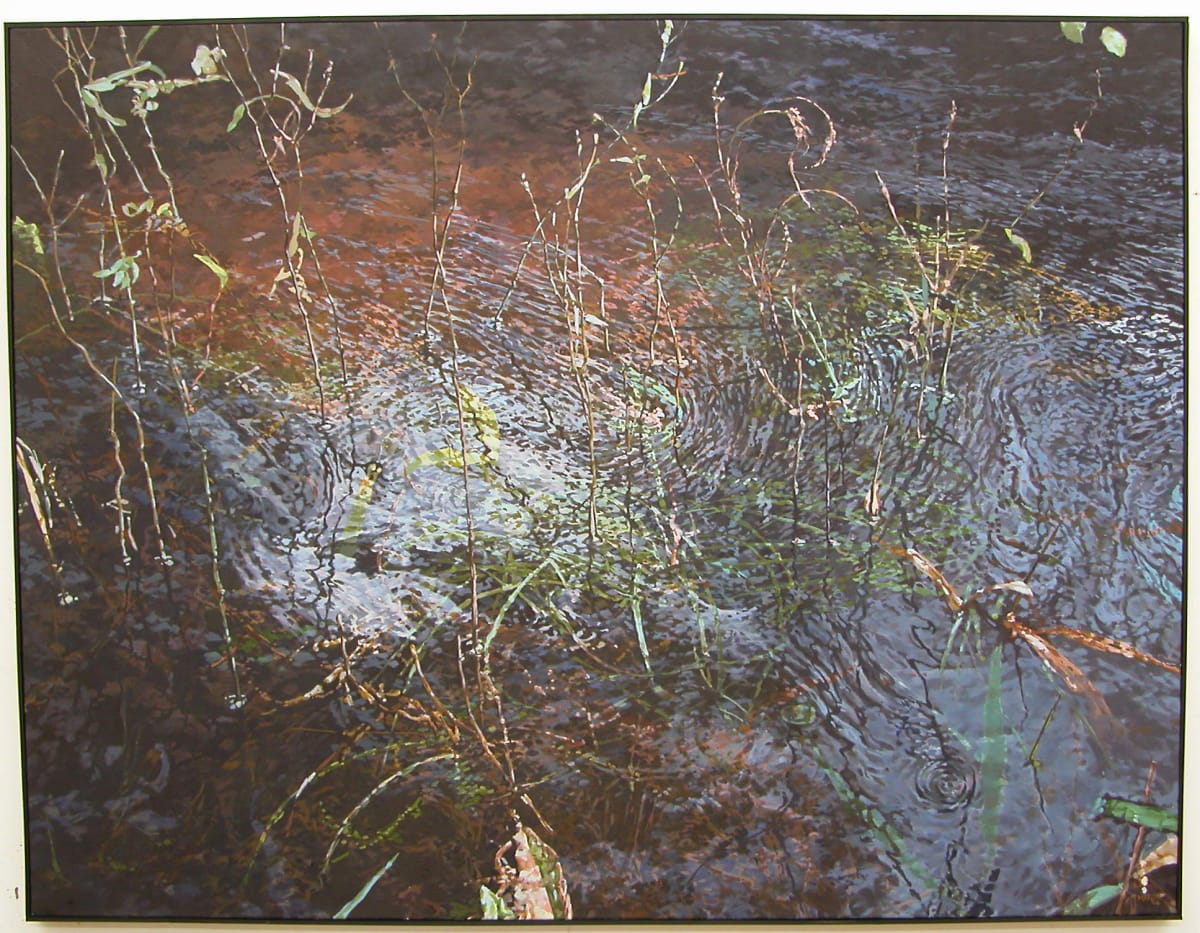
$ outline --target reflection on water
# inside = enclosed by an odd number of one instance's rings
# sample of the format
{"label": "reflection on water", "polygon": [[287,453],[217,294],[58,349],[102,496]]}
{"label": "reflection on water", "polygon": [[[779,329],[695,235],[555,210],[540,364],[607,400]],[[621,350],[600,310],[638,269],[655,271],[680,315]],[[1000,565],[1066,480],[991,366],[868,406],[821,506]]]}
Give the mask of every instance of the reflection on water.
{"label": "reflection on water", "polygon": [[[554,843],[578,918],[1046,917],[1123,871],[1134,830],[1092,816],[1101,794],[1138,798],[1153,767],[1152,800],[1178,811],[1182,573],[1182,230],[1179,25],[1135,23],[1124,60],[1066,43],[1053,23],[689,22],[608,21],[467,24],[312,23],[290,28],[278,70],[304,74],[303,48],[337,63],[323,103],[296,96],[260,152],[249,124],[229,131],[234,82],[176,88],[150,121],[186,231],[165,214],[105,208],[100,181],[73,158],[59,184],[85,206],[44,251],[14,274],[16,431],[22,442],[20,557],[31,907],[43,916],[402,917],[474,917],[517,819]],[[174,77],[204,41],[247,51],[232,77],[277,53],[278,30],[169,26],[144,47]],[[13,138],[34,166],[74,130],[28,93],[15,99]],[[1035,260],[1026,265],[1001,232],[1056,172],[1093,100],[1098,65],[1104,92],[1077,155],[1021,226]],[[142,265],[128,295],[95,273],[97,244],[111,264],[114,222]],[[13,80],[31,82],[57,50],[39,30],[16,32]],[[138,147],[108,183],[126,200],[156,163]],[[14,207],[23,218],[46,216],[27,174],[14,170]],[[106,64],[121,42],[103,29],[91,52]]]}

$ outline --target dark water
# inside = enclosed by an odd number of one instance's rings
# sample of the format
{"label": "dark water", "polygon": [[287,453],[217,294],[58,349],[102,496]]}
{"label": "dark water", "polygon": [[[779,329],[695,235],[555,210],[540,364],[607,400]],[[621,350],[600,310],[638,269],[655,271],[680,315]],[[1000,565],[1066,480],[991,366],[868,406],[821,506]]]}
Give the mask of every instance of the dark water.
{"label": "dark water", "polygon": [[[98,307],[97,233],[106,222],[88,143],[45,89],[63,54],[38,30],[11,33],[12,140],[44,182],[63,147],[58,217],[83,195],[58,244],[75,316],[56,328],[34,276],[13,273],[15,432],[53,476],[40,482],[53,557],[18,474],[22,660],[32,910],[43,916],[330,917],[396,855],[352,917],[477,917],[479,884],[494,885],[493,856],[521,819],[557,849],[578,918],[1045,917],[1124,871],[1135,831],[1092,813],[1102,794],[1139,798],[1153,766],[1152,801],[1179,810],[1180,676],[1145,659],[1181,663],[1183,508],[1182,32],[1178,23],[1126,23],[1127,56],[1066,42],[1053,22],[690,21],[662,61],[654,21],[296,24],[278,61],[290,75],[335,62],[323,107],[353,101],[304,136],[302,166],[267,132],[268,172],[248,123],[225,133],[238,98],[224,82],[176,89],[149,121],[191,237],[129,223],[128,236],[147,253],[135,292],[142,339],[135,352],[122,295]],[[923,299],[911,244],[948,214],[990,267],[944,300],[955,325],[916,347],[908,321]],[[308,328],[276,274],[291,245],[278,190],[316,235],[302,246]],[[154,35],[144,54],[178,77],[212,28],[173,26]],[[809,134],[794,166],[815,207],[792,198],[796,124],[754,112],[795,101]],[[668,75],[684,58],[686,75],[628,127],[648,71]],[[261,75],[276,62],[280,29],[259,24],[244,38]],[[26,173],[12,166],[14,213],[49,225]],[[163,186],[133,120],[121,133],[161,204]],[[117,70],[117,36],[100,31],[95,77]],[[199,244],[231,274],[227,291],[190,256]],[[992,585],[967,612],[953,613],[933,574],[963,597]],[[719,170],[718,141],[736,161],[737,205]],[[138,188],[112,148],[118,204]],[[1079,641],[1081,631],[1133,646],[1124,656]],[[1010,225],[1031,244],[1026,266],[1001,231]],[[952,259],[927,238],[917,252],[931,268]],[[600,160],[567,201],[597,133]],[[767,283],[743,275],[752,256],[766,257]],[[897,237],[880,181],[913,239]],[[240,35],[224,26],[214,36],[232,54]],[[740,247],[738,217],[757,225]]]}

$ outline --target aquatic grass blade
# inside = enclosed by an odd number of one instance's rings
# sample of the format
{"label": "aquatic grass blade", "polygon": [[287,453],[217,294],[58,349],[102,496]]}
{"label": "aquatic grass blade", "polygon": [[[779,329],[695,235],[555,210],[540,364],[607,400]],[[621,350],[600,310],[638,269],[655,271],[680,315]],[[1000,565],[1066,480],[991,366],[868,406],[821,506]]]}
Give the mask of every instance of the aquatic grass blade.
{"label": "aquatic grass blade", "polygon": [[325,854],[321,869],[322,875],[327,871],[332,861],[334,852],[356,816],[365,809],[367,805],[395,781],[409,776],[422,766],[438,761],[454,758],[454,753],[444,752],[416,761],[386,777],[373,787],[352,809],[342,820],[329,845]]}
{"label": "aquatic grass blade", "polygon": [[910,880],[921,884],[931,891],[936,886],[925,865],[913,856],[900,833],[882,813],[862,798],[848,783],[842,773],[820,760],[820,767],[833,786],[839,798],[854,809],[855,813],[862,819],[882,850],[892,856],[901,872]]}
{"label": "aquatic grass blade", "polygon": [[368,896],[376,884],[393,865],[400,853],[397,852],[367,881],[359,891],[336,912],[332,916],[332,920],[343,920],[349,917],[350,913],[361,904],[364,899]]}
{"label": "aquatic grass blade", "polygon": [[514,602],[519,598],[521,594],[543,569],[552,562],[554,554],[550,554],[525,575],[523,579],[511,590],[495,616],[483,642],[482,653],[487,655],[503,621]]}
{"label": "aquatic grass blade", "polygon": [[1004,729],[1004,719],[1002,703],[1003,677],[1003,646],[997,645],[993,650],[989,660],[987,689],[984,710],[984,737],[980,763],[982,791],[980,820],[981,834],[990,854],[994,857],[998,841],[999,812],[1004,788],[1008,746],[1008,736]]}
{"label": "aquatic grass blade", "polygon": [[956,616],[946,640],[946,644],[941,658],[939,664],[939,670],[944,671],[952,649],[954,641],[958,634],[963,622],[964,617],[961,613]]}
{"label": "aquatic grass blade", "polygon": [[653,673],[641,609],[641,600],[640,595],[641,589],[640,574],[634,573],[634,592],[630,604],[638,644],[647,673],[653,677]]}

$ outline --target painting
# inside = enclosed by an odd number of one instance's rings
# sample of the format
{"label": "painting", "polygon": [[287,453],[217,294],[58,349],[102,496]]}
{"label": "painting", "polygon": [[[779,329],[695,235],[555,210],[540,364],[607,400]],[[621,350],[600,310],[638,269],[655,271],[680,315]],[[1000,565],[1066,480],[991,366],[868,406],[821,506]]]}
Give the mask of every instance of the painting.
{"label": "painting", "polygon": [[22,23],[6,26],[9,368],[26,914],[36,920],[442,921],[887,921],[1179,916],[1184,569],[1184,20],[707,17],[699,15]]}

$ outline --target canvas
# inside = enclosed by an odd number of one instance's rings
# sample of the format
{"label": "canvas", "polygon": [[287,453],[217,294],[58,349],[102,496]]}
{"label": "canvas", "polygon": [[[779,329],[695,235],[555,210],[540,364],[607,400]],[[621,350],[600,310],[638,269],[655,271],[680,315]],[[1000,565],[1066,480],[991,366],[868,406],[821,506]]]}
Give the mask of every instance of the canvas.
{"label": "canvas", "polygon": [[1184,21],[746,18],[510,18],[14,24],[7,27],[10,358],[27,914],[41,919],[794,921],[1179,916],[1184,569]]}

